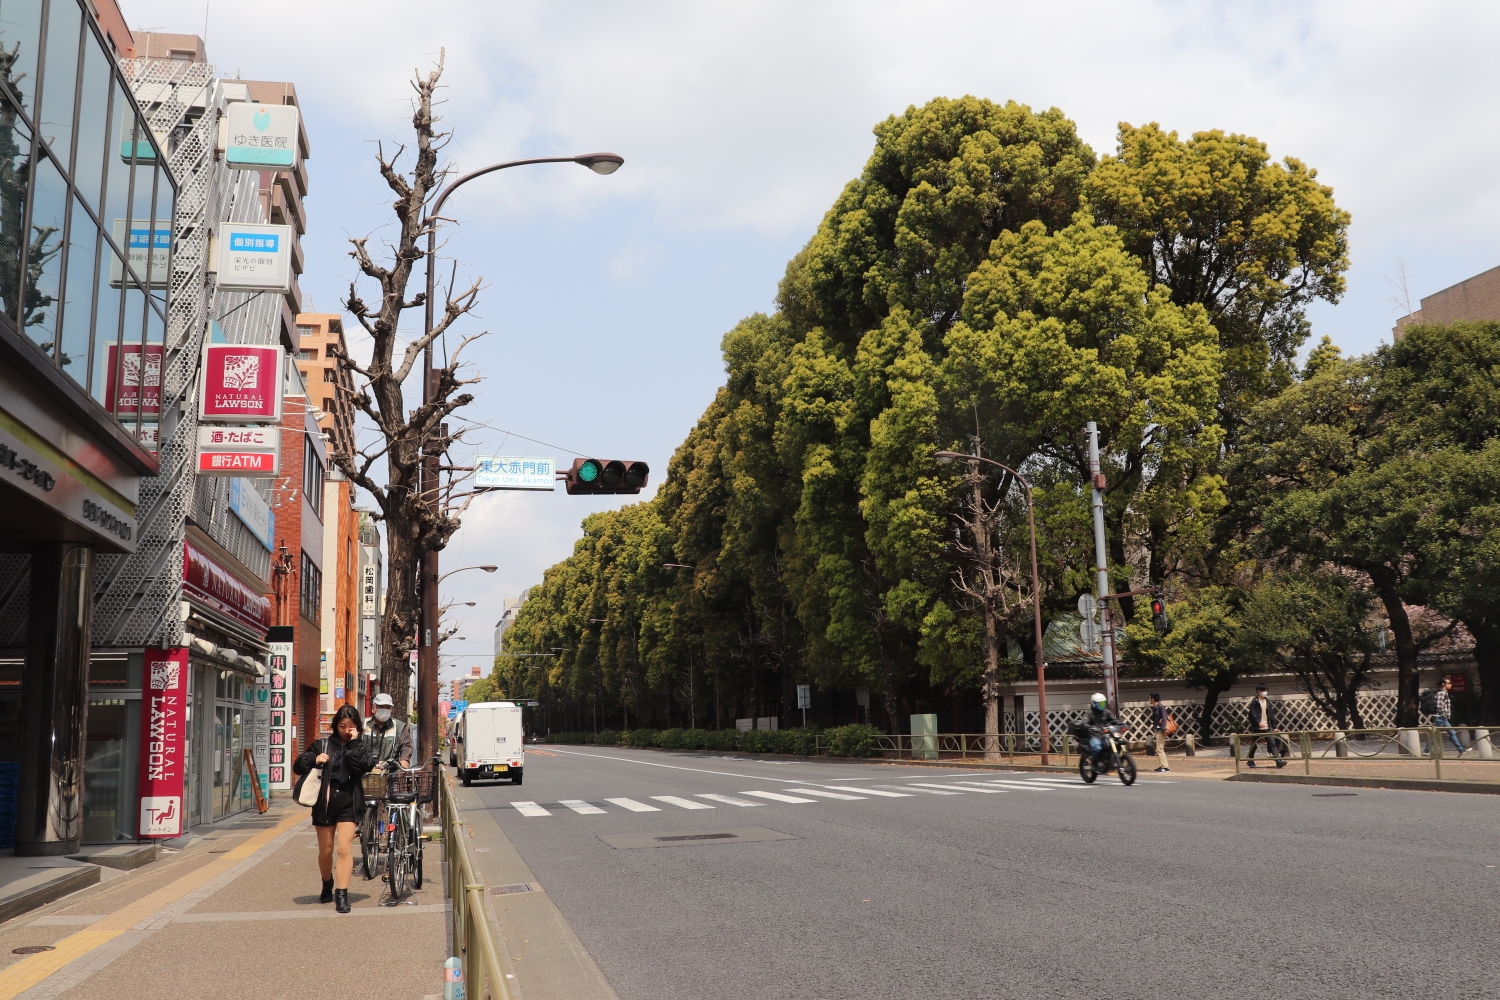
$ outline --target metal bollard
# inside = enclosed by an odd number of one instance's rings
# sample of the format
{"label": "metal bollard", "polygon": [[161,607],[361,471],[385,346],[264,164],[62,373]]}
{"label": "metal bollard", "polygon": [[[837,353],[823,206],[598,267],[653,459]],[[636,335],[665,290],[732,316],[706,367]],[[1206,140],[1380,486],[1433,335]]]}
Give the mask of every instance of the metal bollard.
{"label": "metal bollard", "polygon": [[466,994],[462,959],[458,957],[450,957],[444,963],[444,1000],[465,1000]]}
{"label": "metal bollard", "polygon": [[1334,733],[1335,753],[1337,758],[1347,758],[1349,754],[1347,739],[1347,734],[1341,731]]}
{"label": "metal bollard", "polygon": [[1185,737],[1185,752],[1188,757],[1196,757],[1196,736],[1189,732]]}
{"label": "metal bollard", "polygon": [[1398,742],[1402,754],[1417,757],[1423,756],[1420,731],[1416,729],[1400,729],[1398,733]]}
{"label": "metal bollard", "polygon": [[1479,759],[1494,759],[1495,753],[1489,729],[1473,729],[1472,734],[1472,741],[1470,749],[1475,750]]}

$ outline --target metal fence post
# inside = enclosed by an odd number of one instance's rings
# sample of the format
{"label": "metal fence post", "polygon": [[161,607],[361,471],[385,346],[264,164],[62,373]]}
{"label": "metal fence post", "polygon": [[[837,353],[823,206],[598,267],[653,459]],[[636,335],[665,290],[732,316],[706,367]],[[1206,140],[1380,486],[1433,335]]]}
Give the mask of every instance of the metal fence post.
{"label": "metal fence post", "polygon": [[1305,775],[1310,775],[1310,767],[1312,744],[1311,733],[1304,731],[1300,736],[1301,748],[1304,761],[1305,771]]}
{"label": "metal fence post", "polygon": [[1231,736],[1231,747],[1235,765],[1235,774],[1240,773],[1240,741],[1239,734],[1233,733]]}
{"label": "metal fence post", "polygon": [[1429,727],[1429,741],[1431,749],[1431,753],[1435,768],[1435,777],[1441,781],[1441,763],[1444,753],[1444,749],[1440,741],[1436,727]]}

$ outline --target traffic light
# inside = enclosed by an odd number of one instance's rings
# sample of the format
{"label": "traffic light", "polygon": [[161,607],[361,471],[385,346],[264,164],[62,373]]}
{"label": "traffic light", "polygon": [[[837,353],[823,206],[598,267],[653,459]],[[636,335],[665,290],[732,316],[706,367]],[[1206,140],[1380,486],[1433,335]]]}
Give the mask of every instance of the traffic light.
{"label": "traffic light", "polygon": [[566,476],[566,492],[571,495],[638,494],[648,481],[649,467],[644,461],[606,460],[590,458],[576,458]]}
{"label": "traffic light", "polygon": [[1170,629],[1164,599],[1160,594],[1152,596],[1150,604],[1154,627],[1159,634],[1166,634]]}

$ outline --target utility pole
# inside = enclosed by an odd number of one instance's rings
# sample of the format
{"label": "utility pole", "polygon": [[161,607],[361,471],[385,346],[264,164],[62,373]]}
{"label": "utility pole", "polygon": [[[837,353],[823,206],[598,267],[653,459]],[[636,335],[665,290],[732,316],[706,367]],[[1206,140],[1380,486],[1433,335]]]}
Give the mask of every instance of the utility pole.
{"label": "utility pole", "polygon": [[1103,504],[1106,479],[1101,470],[1097,426],[1096,422],[1091,421],[1086,424],[1089,441],[1089,457],[1092,494],[1092,510],[1095,541],[1097,598],[1101,614],[1102,651],[1105,694],[1112,712],[1119,716],[1118,686],[1114,653],[1114,633],[1109,605],[1105,598],[1112,593],[1108,572]]}

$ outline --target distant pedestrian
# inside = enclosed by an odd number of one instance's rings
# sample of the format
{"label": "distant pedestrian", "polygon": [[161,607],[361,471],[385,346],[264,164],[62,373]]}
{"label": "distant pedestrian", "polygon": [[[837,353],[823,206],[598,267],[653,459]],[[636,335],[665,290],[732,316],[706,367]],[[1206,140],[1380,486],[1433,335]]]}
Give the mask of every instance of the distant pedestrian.
{"label": "distant pedestrian", "polygon": [[[316,767],[323,771],[321,794],[312,809],[312,820],[318,839],[318,863],[322,881],[321,903],[335,902],[338,913],[350,913],[348,889],[353,867],[352,845],[364,803],[362,777],[375,767],[375,757],[361,735],[362,724],[359,712],[354,706],[345,704],[333,717],[333,736],[314,739],[293,764],[293,772],[303,776]],[[334,863],[335,846],[337,850],[337,867]]]}
{"label": "distant pedestrian", "polygon": [[1165,747],[1168,730],[1169,712],[1162,703],[1158,693],[1151,693],[1150,698],[1150,706],[1152,722],[1152,727],[1155,737],[1156,754],[1159,766],[1154,770],[1157,772],[1170,772],[1167,761]]}
{"label": "distant pedestrian", "polygon": [[1452,680],[1445,676],[1440,687],[1434,692],[1433,711],[1429,713],[1431,723],[1435,728],[1446,729],[1446,733],[1460,756],[1465,750],[1450,721],[1452,716],[1451,703]]}
{"label": "distant pedestrian", "polygon": [[1285,766],[1285,755],[1282,749],[1280,737],[1270,735],[1279,729],[1278,713],[1275,704],[1269,701],[1267,685],[1259,684],[1256,689],[1256,696],[1251,702],[1249,708],[1249,721],[1252,734],[1248,756],[1248,766],[1252,768],[1258,767],[1254,759],[1259,745],[1264,739],[1268,753],[1273,757],[1278,768]]}

